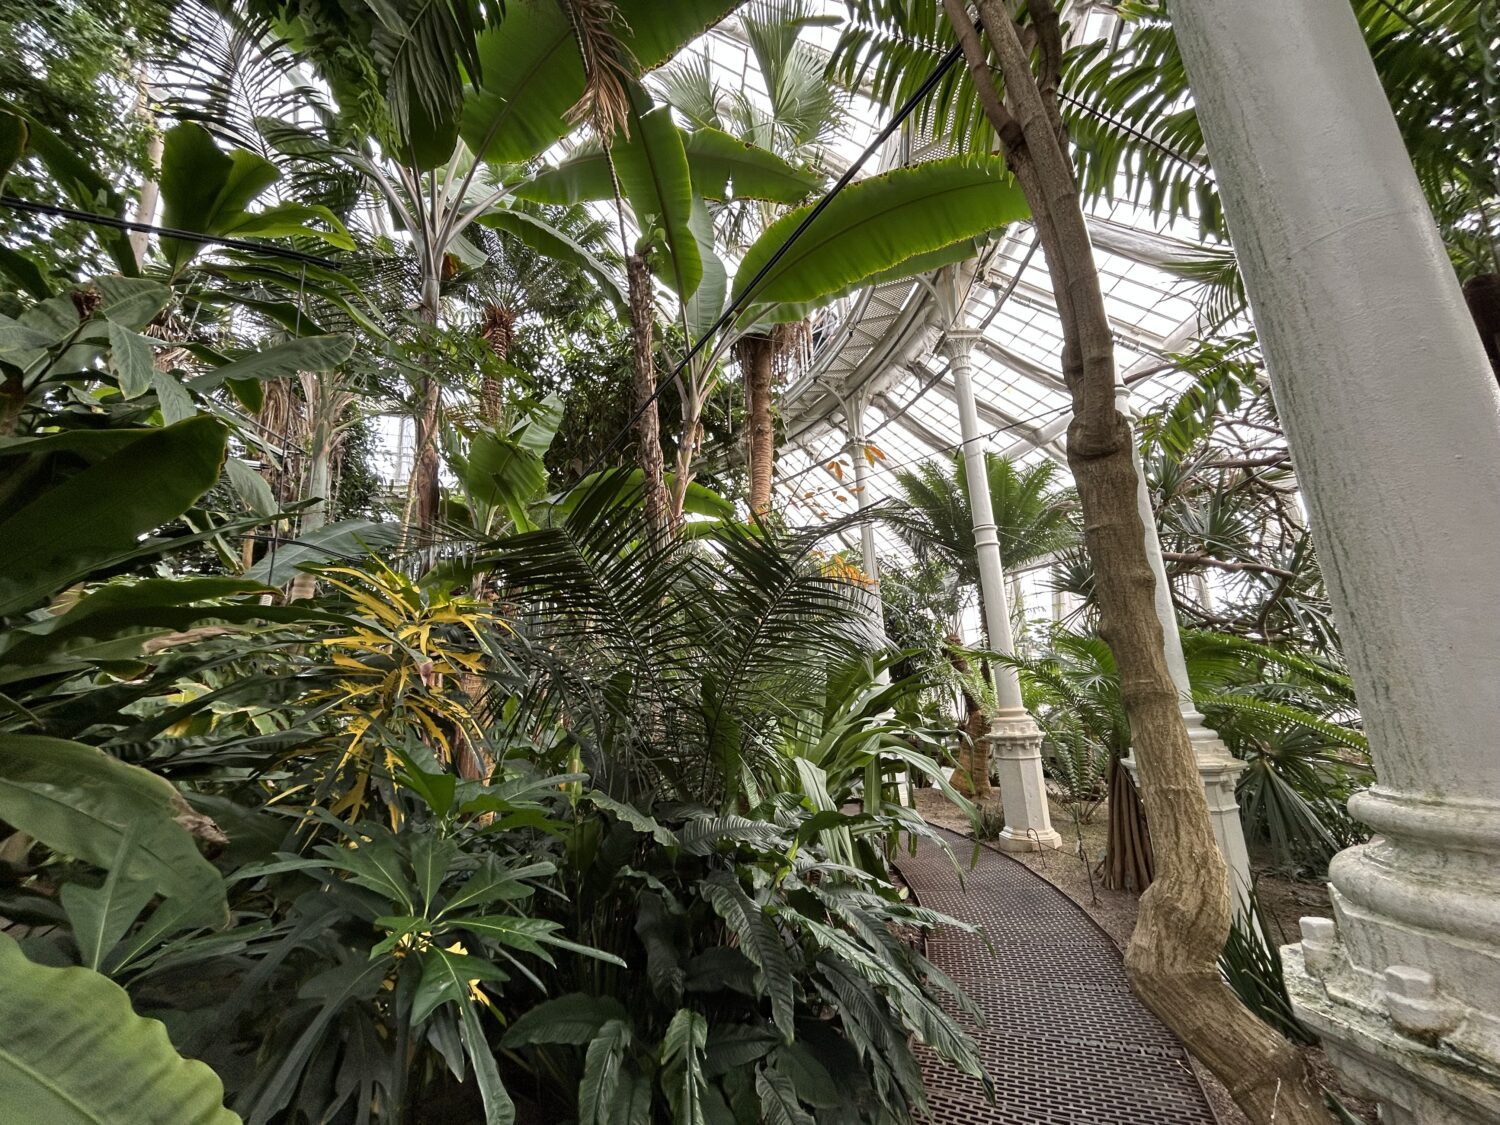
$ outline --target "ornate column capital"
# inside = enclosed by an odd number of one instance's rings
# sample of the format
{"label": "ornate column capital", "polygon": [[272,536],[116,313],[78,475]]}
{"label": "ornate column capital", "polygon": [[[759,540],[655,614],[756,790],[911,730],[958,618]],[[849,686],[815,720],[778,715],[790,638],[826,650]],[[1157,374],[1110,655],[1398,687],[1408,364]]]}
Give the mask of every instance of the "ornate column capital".
{"label": "ornate column capital", "polygon": [[946,331],[941,347],[944,352],[952,362],[969,362],[974,346],[982,335],[980,330],[972,327],[952,326]]}

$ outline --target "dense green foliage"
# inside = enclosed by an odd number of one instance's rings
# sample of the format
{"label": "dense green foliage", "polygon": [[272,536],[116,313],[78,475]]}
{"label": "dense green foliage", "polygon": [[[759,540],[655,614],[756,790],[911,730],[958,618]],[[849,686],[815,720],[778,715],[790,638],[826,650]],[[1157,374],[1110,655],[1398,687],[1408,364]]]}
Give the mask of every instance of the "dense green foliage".
{"label": "dense green foliage", "polygon": [[[1112,657],[1098,634],[1075,502],[1053,462],[985,462],[1006,566],[1048,565],[1073,612],[1012,655],[965,650],[949,637],[978,594],[968,481],[961,460],[906,467],[903,504],[875,511],[912,548],[912,565],[886,570],[882,632],[863,575],[830,543],[857,519],[798,531],[738,504],[748,381],[734,355],[744,341],[797,341],[805,317],[859,288],[964,260],[1027,211],[999,158],[969,151],[989,135],[959,67],[921,110],[920,126],[962,154],[863,177],[770,264],[812,212],[855,89],[894,106],[949,45],[940,6],[853,0],[831,60],[801,36],[834,18],[808,3],[630,0],[19,0],[0,13],[0,185],[32,209],[0,208],[0,1007],[23,1052],[0,1052],[0,1117],[86,1122],[390,1123],[435,1120],[713,1123],[907,1123],[925,1109],[919,1055],[988,1082],[960,1020],[969,1003],[923,954],[922,934],[954,922],[914,903],[892,866],[904,845],[934,835],[909,803],[911,784],[932,785],[977,819],[947,778],[961,740],[953,690],[986,700],[981,660],[1011,660],[1046,734],[1050,780],[1086,818],[1130,744]],[[1276,867],[1313,873],[1361,833],[1342,802],[1371,776],[1357,708],[1230,252],[1183,265],[1208,310],[1203,337],[1166,360],[1186,389],[1140,423],[1141,448],[1199,707],[1247,767],[1239,789],[1247,836]],[[1483,5],[1465,0],[1355,3],[1459,271],[1484,273],[1493,248],[1495,67]],[[1125,193],[1224,234],[1175,45],[1159,4],[1121,4],[1122,37],[1074,51],[1065,85],[1086,194]],[[723,90],[683,45],[732,16],[766,91]],[[1227,963],[1277,1020],[1274,963],[1241,933]],[[667,536],[648,517],[653,451],[682,520]],[[662,433],[634,429],[648,356]],[[644,263],[646,293],[630,292],[628,260]]]}

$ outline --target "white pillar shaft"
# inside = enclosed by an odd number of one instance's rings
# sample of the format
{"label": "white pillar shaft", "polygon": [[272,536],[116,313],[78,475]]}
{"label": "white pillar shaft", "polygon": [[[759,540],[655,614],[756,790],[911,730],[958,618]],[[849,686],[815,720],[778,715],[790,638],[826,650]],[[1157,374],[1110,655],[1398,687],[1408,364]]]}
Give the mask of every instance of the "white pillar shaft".
{"label": "white pillar shaft", "polygon": [[[992,667],[997,703],[990,733],[992,773],[999,784],[1005,824],[997,843],[1002,849],[1015,851],[1061,847],[1061,837],[1051,825],[1041,755],[1043,733],[1023,705],[1017,669],[1007,665]],[[956,327],[949,330],[945,344],[954,380],[973,527],[979,565],[982,608],[991,648],[999,653],[1014,653],[1014,643],[1005,591],[1006,585],[985,464],[970,370],[971,354],[977,331]]]}
{"label": "white pillar shaft", "polygon": [[1500,726],[1500,396],[1351,9],[1345,0],[1171,0],[1170,7],[1332,598],[1372,747],[1379,784],[1350,807],[1380,834],[1371,844],[1342,853],[1330,868],[1338,935],[1315,924],[1287,962],[1295,1001],[1327,1042],[1336,1063],[1391,1104],[1393,1116],[1427,1121],[1500,1120]]}
{"label": "white pillar shaft", "polygon": [[[971,352],[975,334],[970,330],[954,330],[948,334],[948,350],[958,409],[962,447],[980,575],[980,590],[983,615],[990,644],[995,652],[1012,653],[1015,646],[1006,597],[1006,580],[990,493],[971,374]],[[1018,674],[1013,667],[1003,666],[995,669],[994,676],[998,704],[1001,713],[1023,711]]]}
{"label": "white pillar shaft", "polygon": [[1351,10],[1343,0],[1175,0],[1174,14],[1282,418],[1302,485],[1385,787],[1413,788],[1437,794],[1500,797],[1500,756],[1493,751],[1500,700],[1500,395]]}
{"label": "white pillar shaft", "polygon": [[[866,454],[866,444],[863,436],[851,428],[850,453],[853,464],[858,503],[858,507],[862,512],[873,502],[869,492],[869,466]],[[865,573],[878,590],[880,571],[874,526],[869,522],[861,526],[861,548],[863,567]]]}
{"label": "white pillar shaft", "polygon": [[[847,447],[853,466],[857,506],[862,511],[874,504],[869,486],[870,476],[863,417],[863,399],[857,396],[845,404]],[[883,631],[883,605],[879,585],[880,568],[874,525],[867,522],[860,527],[862,563],[863,569],[871,584],[868,591],[874,620],[879,630]],[[882,670],[881,681],[888,681],[888,673]]]}

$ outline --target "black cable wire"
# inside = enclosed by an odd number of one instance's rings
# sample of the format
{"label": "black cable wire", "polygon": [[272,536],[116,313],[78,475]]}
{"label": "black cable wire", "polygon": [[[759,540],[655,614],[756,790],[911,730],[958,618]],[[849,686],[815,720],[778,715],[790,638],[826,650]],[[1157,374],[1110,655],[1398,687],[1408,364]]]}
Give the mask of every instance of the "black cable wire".
{"label": "black cable wire", "polygon": [[41,202],[26,200],[6,194],[0,196],[0,203],[14,210],[69,219],[131,232],[141,232],[205,244],[215,244],[284,258],[329,269],[337,268],[335,263],[328,259],[298,251],[231,237],[215,236],[183,229],[127,220],[112,216]]}
{"label": "black cable wire", "polygon": [[830,189],[824,194],[788,237],[708,329],[703,333],[669,375],[658,381],[652,393],[595,457],[572,487],[576,487],[595,473],[608,455],[629,432],[670,383],[675,380],[711,339],[733,319],[749,296],[797,240],[823,212],[843,189],[851,183],[855,175],[927,96],[962,54],[962,46],[955,44],[943,57],[936,67]]}

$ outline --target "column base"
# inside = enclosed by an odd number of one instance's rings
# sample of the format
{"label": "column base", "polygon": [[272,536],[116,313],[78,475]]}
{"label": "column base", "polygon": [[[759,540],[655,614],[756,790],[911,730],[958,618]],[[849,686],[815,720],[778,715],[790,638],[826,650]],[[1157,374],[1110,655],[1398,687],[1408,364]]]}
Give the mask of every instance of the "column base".
{"label": "column base", "polygon": [[991,773],[999,786],[1005,826],[996,843],[1002,851],[1019,852],[1062,847],[1061,837],[1052,827],[1043,774],[1041,752],[1043,734],[1033,718],[1024,711],[1000,713],[993,721],[988,736]]}
{"label": "column base", "polygon": [[1355,1084],[1382,1102],[1382,1119],[1406,1125],[1464,1125],[1500,1121],[1500,866],[1494,858],[1500,848],[1500,804],[1482,800],[1430,799],[1374,788],[1351,800],[1351,812],[1379,832],[1370,843],[1341,852],[1329,866],[1334,919],[1304,918],[1301,944],[1283,950],[1288,991],[1298,1016],[1323,1038],[1332,1063]]}
{"label": "column base", "polygon": [[1044,832],[1032,831],[1029,835],[1014,834],[1008,825],[992,843],[1002,852],[1016,854],[1061,849],[1064,841],[1056,830],[1049,829]]}
{"label": "column base", "polygon": [[1331,1063],[1354,1090],[1380,1102],[1382,1125],[1483,1125],[1500,1120],[1500,1069],[1455,1049],[1438,1036],[1415,1035],[1398,1028],[1373,991],[1365,993],[1362,1004],[1347,996],[1336,996],[1306,967],[1304,942],[1281,950],[1287,990],[1297,1016],[1319,1037]]}

